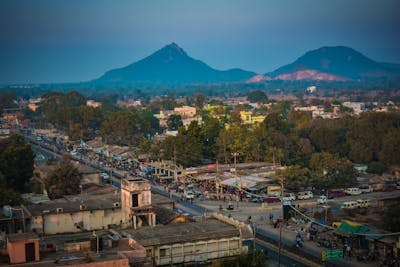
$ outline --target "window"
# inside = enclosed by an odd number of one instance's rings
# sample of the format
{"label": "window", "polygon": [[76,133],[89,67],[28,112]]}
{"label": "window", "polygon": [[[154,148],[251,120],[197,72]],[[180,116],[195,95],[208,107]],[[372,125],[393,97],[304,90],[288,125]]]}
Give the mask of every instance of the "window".
{"label": "window", "polygon": [[140,206],[138,204],[138,194],[132,194],[132,207],[136,207]]}
{"label": "window", "polygon": [[166,249],[160,249],[160,257],[165,257],[166,255]]}
{"label": "window", "polygon": [[150,249],[146,249],[146,256],[149,257],[153,257],[153,251],[150,247]]}

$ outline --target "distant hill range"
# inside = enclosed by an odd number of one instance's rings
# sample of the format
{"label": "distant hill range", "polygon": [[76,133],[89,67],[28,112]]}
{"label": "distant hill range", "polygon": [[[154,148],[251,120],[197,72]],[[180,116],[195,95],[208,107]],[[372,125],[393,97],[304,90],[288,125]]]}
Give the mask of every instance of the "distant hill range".
{"label": "distant hill range", "polygon": [[121,84],[144,83],[162,84],[165,83],[197,83],[220,82],[226,82],[245,81],[256,75],[256,73],[236,68],[222,71],[212,68],[203,62],[190,57],[186,52],[175,43],[171,43],[147,57],[132,64],[122,68],[110,70],[98,79],[92,82],[103,84]]}
{"label": "distant hill range", "polygon": [[92,82],[96,84],[152,84],[156,85],[171,84],[175,84],[229,82],[240,82],[253,83],[262,82],[270,80],[299,80],[344,81],[364,81],[394,77],[400,78],[400,64],[386,63],[380,63],[372,60],[351,48],[342,46],[328,47],[323,47],[315,50],[309,51],[292,63],[279,68],[275,71],[264,74],[257,74],[253,72],[236,68],[223,71],[212,68],[202,61],[192,58],[181,48],[176,43],[171,43],[147,57],[125,67],[111,70]]}
{"label": "distant hill range", "polygon": [[396,76],[400,76],[400,64],[384,63],[380,63],[372,60],[352,48],[341,46],[323,47],[315,50],[309,51],[292,63],[279,68],[272,72],[252,77],[248,82],[259,82],[269,80],[313,80],[336,81],[365,80],[378,79]]}

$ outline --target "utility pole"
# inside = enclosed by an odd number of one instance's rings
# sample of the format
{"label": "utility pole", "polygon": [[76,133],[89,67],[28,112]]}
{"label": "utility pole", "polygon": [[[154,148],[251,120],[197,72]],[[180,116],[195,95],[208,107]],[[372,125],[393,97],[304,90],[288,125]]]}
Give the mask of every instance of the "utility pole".
{"label": "utility pole", "polygon": [[177,169],[176,154],[176,148],[174,144],[174,181],[177,182]]}
{"label": "utility pole", "polygon": [[[235,174],[235,178],[237,178],[237,160],[238,152],[234,152],[233,154],[234,158],[234,166]],[[239,189],[241,189],[241,176],[240,179]]]}
{"label": "utility pole", "polygon": [[219,169],[218,160],[216,160],[216,177],[215,182],[216,186],[217,198],[219,201]]}
{"label": "utility pole", "polygon": [[[235,151],[233,154],[234,158],[234,163],[235,175],[235,179],[237,179],[237,160],[238,152]],[[239,186],[239,191],[237,197],[237,209],[239,205],[240,192],[241,194],[242,188],[242,178],[240,175]]]}
{"label": "utility pole", "polygon": [[[285,220],[284,219],[284,204],[282,200],[282,220],[280,224],[279,233],[279,240],[278,257],[278,267],[282,266],[281,265],[281,258],[282,240],[282,228]],[[281,199],[283,198],[284,194],[284,179],[285,178],[281,177]]]}

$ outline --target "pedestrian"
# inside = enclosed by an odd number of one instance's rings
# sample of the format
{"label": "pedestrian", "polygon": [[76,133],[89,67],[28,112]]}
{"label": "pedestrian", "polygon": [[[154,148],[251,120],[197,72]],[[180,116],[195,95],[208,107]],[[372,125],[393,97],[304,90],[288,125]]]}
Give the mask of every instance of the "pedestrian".
{"label": "pedestrian", "polygon": [[346,251],[349,258],[351,258],[351,248],[349,244],[346,248]]}
{"label": "pedestrian", "polygon": [[270,212],[269,217],[270,222],[272,222],[274,215],[273,217],[273,213],[271,213]]}

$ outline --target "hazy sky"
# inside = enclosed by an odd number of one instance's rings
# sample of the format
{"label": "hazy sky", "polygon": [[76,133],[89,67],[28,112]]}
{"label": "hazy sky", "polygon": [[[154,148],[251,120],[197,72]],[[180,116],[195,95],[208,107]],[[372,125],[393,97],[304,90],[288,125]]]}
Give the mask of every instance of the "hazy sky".
{"label": "hazy sky", "polygon": [[0,0],[0,83],[34,83],[87,81],[99,77],[107,70],[127,65],[143,58],[167,44],[175,42],[191,56],[205,62],[216,69],[225,69],[237,67],[261,73],[271,71],[280,66],[292,62],[307,51],[324,46],[345,45],[356,49],[374,60],[400,63],[400,0],[245,0],[241,1],[231,0],[222,1],[214,0],[158,0],[129,1],[97,0],[88,1],[82,0]]}

